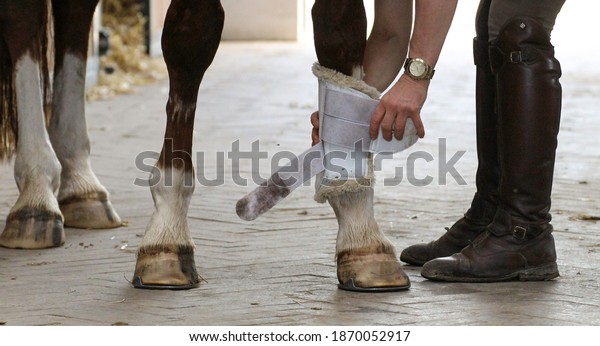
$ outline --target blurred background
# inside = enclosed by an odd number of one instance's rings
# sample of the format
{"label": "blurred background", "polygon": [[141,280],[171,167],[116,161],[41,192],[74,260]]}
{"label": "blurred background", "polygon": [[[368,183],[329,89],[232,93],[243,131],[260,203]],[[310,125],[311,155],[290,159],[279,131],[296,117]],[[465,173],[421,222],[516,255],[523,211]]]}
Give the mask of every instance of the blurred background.
{"label": "blurred background", "polygon": [[[132,92],[132,86],[151,82],[167,77],[161,58],[160,40],[163,22],[170,0],[101,0],[94,22],[94,29],[91,34],[90,55],[88,70],[88,100],[107,98],[119,93]],[[221,0],[226,13],[225,27],[223,33],[223,41],[282,41],[297,42],[312,50],[312,28],[310,9],[315,0]],[[600,3],[594,1],[572,0],[566,2],[558,18],[553,36],[553,42],[557,49],[557,57],[562,62],[564,74],[572,74],[574,78],[600,78],[600,68],[596,67],[600,53],[600,45],[597,39],[598,28],[593,24],[600,9]],[[471,61],[471,40],[474,35],[474,21],[478,0],[464,0],[460,2],[438,66],[438,76],[445,70],[451,73],[453,68],[462,68],[462,61]],[[374,0],[364,0],[370,24],[372,23]]]}

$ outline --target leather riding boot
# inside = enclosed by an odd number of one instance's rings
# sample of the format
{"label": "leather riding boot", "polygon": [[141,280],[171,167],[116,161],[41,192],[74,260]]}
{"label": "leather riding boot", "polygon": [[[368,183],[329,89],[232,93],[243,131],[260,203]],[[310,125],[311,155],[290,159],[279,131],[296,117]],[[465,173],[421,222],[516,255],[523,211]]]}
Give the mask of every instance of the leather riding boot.
{"label": "leather riding boot", "polygon": [[474,196],[470,208],[465,215],[450,227],[446,228],[447,232],[438,239],[428,243],[412,245],[402,251],[400,259],[407,263],[420,266],[434,258],[449,256],[460,251],[479,235],[492,220],[496,212],[498,196],[499,172],[497,136],[497,116],[495,108],[496,96],[496,80],[490,69],[488,34],[488,15],[490,2],[482,2],[478,10],[476,25],[477,36],[473,43],[474,60],[476,67],[476,129],[478,166],[476,174],[476,185],[477,191]]}
{"label": "leather riding boot", "polygon": [[421,274],[428,279],[448,281],[474,282],[549,280],[559,276],[556,260],[556,251],[550,223],[550,201],[561,106],[560,65],[554,56],[554,49],[542,24],[533,18],[520,17],[510,20],[501,30],[497,40],[490,47],[492,69],[497,78],[501,179],[499,187],[500,204],[493,221],[477,239],[458,254],[433,260],[424,265]]}

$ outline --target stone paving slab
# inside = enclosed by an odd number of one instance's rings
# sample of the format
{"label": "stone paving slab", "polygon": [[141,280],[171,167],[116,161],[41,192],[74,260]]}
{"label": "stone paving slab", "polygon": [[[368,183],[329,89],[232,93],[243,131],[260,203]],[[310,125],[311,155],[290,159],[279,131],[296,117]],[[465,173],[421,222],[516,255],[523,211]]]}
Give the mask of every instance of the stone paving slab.
{"label": "stone paving slab", "polygon": [[[216,177],[218,152],[225,153],[225,184],[217,187],[197,186],[189,211],[190,227],[197,247],[196,262],[204,280],[200,288],[184,292],[134,290],[129,284],[135,264],[135,251],[153,208],[148,188],[133,185],[135,178],[145,179],[148,175],[135,168],[135,157],[140,152],[160,149],[165,121],[164,111],[168,88],[166,82],[140,88],[137,94],[89,103],[87,111],[92,147],[92,164],[99,178],[112,194],[113,204],[129,226],[111,230],[66,229],[67,243],[58,249],[27,251],[0,248],[0,321],[10,325],[110,325],[119,321],[134,325],[600,325],[599,261],[600,257],[599,223],[581,220],[583,215],[600,216],[600,156],[597,147],[600,119],[597,114],[600,85],[599,70],[583,79],[567,70],[562,80],[565,91],[563,119],[553,195],[553,216],[561,277],[551,282],[475,284],[452,284],[429,282],[419,275],[419,267],[405,266],[413,285],[409,291],[389,294],[362,294],[336,290],[334,253],[337,225],[331,208],[312,201],[312,187],[303,187],[258,220],[249,223],[238,219],[234,212],[235,201],[256,185],[239,186],[233,182],[227,153],[237,140],[244,151],[257,139],[270,158],[281,149],[299,153],[310,146],[309,114],[316,108],[316,82],[309,69],[315,58],[310,45],[293,43],[223,43],[201,87],[195,128],[194,151],[205,153],[204,169],[196,168],[209,179]],[[442,59],[423,114],[427,129],[427,138],[384,164],[377,180],[375,210],[381,227],[400,251],[406,246],[438,237],[465,211],[474,191],[475,153],[473,96],[474,75],[470,60]],[[12,174],[12,165],[0,166],[0,228],[18,195]],[[448,160],[456,151],[466,152],[455,166],[468,185],[462,186],[448,176],[446,184],[439,184],[437,161],[445,150]],[[420,161],[413,172],[417,179],[431,174],[435,182],[426,186],[414,186],[406,179],[407,157],[415,151],[428,151],[436,160],[430,163]],[[239,174],[247,180],[253,171],[266,177],[271,163],[265,159],[254,169],[247,160],[240,163]],[[399,166],[405,173],[402,180],[393,172]],[[385,180],[399,182],[396,186],[381,186]],[[446,148],[439,149],[440,138],[446,140]]]}

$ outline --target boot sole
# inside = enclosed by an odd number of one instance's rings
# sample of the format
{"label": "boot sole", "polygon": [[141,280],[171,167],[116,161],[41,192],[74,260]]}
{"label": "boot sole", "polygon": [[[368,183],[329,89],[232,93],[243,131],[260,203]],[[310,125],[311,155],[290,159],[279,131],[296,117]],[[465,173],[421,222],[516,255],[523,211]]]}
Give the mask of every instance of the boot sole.
{"label": "boot sole", "polygon": [[440,274],[435,274],[427,276],[423,275],[426,278],[435,281],[455,282],[480,283],[514,281],[548,281],[560,276],[556,262],[539,267],[529,268],[514,272],[504,276],[492,277],[464,277]]}
{"label": "boot sole", "polygon": [[400,260],[410,265],[417,266],[422,266],[428,261],[423,261],[416,259],[413,257],[409,255],[402,253],[401,252]]}

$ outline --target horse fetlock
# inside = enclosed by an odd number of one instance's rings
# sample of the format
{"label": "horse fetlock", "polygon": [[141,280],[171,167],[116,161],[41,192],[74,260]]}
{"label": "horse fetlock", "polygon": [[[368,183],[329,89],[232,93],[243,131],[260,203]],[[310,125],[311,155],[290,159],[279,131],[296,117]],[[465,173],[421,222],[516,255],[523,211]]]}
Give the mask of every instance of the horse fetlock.
{"label": "horse fetlock", "polygon": [[199,280],[194,260],[194,247],[187,222],[187,213],[194,188],[193,171],[187,171],[170,167],[155,166],[152,176],[159,177],[150,187],[155,206],[155,210],[148,225],[138,253],[133,282],[133,286],[137,288],[162,289],[190,289],[198,286]]}
{"label": "horse fetlock", "polygon": [[337,275],[340,283],[338,287],[345,290],[362,291],[392,291],[410,288],[410,281],[402,269],[401,265],[397,258],[394,247],[379,228],[373,214],[373,192],[372,187],[361,191],[347,193],[334,197],[330,197],[329,201],[335,211],[339,226],[336,248],[337,258]]}
{"label": "horse fetlock", "polygon": [[144,246],[140,248],[137,255],[137,260],[133,280],[133,286],[137,288],[162,289],[188,289],[197,287],[200,281],[195,264],[194,257],[194,250],[193,246],[185,245],[156,245],[154,246]]}
{"label": "horse fetlock", "polygon": [[63,169],[61,179],[61,184],[58,196],[58,200],[60,208],[65,220],[65,226],[77,228],[98,229],[114,228],[122,225],[122,221],[114,209],[110,201],[109,194],[105,187],[101,184],[91,169],[88,161],[84,160],[63,160]]}
{"label": "horse fetlock", "polygon": [[370,187],[365,187],[360,190],[349,192],[343,192],[328,197],[328,200],[334,211],[338,222],[339,228],[337,236],[336,249],[336,253],[357,248],[374,248],[379,247],[383,244],[393,251],[393,247],[387,238],[380,229],[374,216],[373,205],[373,189]]}
{"label": "horse fetlock", "polygon": [[61,174],[62,166],[52,151],[52,155],[42,155],[40,159],[37,159],[36,163],[33,166],[30,161],[20,160],[20,158],[24,156],[18,153],[15,162],[14,171],[15,173],[15,179],[18,189],[22,192],[28,189],[44,189],[49,188],[53,194],[57,194],[59,190],[61,182]]}

